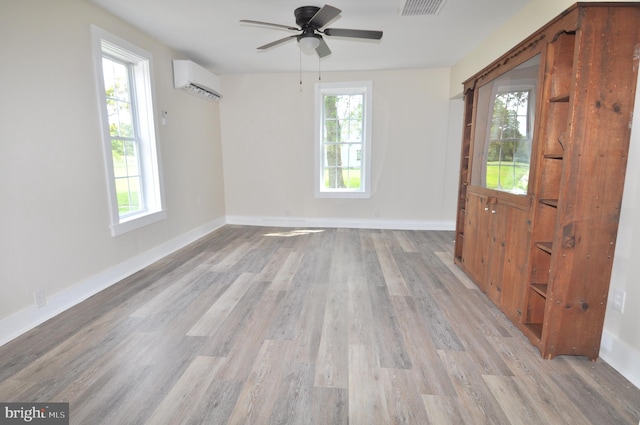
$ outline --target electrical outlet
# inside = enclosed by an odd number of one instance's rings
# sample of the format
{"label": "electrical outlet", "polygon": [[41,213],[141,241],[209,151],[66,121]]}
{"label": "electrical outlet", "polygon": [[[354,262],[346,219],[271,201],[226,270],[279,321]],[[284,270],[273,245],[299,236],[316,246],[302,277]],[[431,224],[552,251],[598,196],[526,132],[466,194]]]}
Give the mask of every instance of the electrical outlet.
{"label": "electrical outlet", "polygon": [[42,289],[41,289],[34,291],[33,295],[35,303],[38,308],[41,308],[47,305],[47,303],[46,292]]}
{"label": "electrical outlet", "polygon": [[622,314],[624,309],[625,295],[626,295],[624,290],[616,288],[614,290],[612,304],[612,308],[617,311],[621,312]]}

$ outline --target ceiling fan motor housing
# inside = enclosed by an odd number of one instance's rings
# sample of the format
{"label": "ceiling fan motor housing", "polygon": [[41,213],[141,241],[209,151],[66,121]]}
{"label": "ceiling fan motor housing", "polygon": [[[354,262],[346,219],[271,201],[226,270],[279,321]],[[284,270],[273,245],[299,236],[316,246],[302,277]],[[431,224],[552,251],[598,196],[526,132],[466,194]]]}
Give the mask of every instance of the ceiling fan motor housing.
{"label": "ceiling fan motor housing", "polygon": [[311,6],[303,6],[295,9],[294,13],[296,21],[296,24],[302,28],[306,28],[308,23],[311,19],[320,9],[319,7]]}

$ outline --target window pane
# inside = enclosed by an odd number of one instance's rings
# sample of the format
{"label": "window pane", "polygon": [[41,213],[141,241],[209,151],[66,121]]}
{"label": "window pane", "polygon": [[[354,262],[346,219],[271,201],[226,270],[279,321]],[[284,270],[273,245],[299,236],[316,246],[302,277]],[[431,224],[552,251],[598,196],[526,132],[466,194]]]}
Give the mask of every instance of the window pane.
{"label": "window pane", "polygon": [[140,211],[142,208],[141,199],[142,201],[141,190],[141,182],[139,177],[125,177],[123,178],[116,178],[116,193],[117,197],[119,214],[123,216]]}
{"label": "window pane", "polygon": [[326,119],[335,119],[337,116],[337,111],[335,106],[337,101],[337,96],[324,96],[324,115]]}
{"label": "window pane", "polygon": [[117,135],[124,137],[133,137],[133,119],[131,109],[131,104],[126,102],[117,102],[118,110],[119,134]]}
{"label": "window pane", "polygon": [[127,175],[126,164],[124,150],[124,141],[115,139],[112,142],[112,154],[114,174],[115,178],[126,177]]}
{"label": "window pane", "polygon": [[338,129],[338,121],[334,120],[328,120],[326,121],[325,122],[325,141],[330,142],[334,142],[339,140],[338,137],[339,136]]}

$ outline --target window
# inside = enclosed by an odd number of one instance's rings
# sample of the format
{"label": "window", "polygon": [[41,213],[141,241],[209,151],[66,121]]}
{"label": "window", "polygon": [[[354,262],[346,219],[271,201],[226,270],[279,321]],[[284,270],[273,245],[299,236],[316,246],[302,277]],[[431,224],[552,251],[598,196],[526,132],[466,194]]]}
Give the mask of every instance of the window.
{"label": "window", "polygon": [[524,196],[528,190],[534,122],[534,110],[540,59],[538,55],[479,88],[475,126],[473,162],[472,176],[471,184]]}
{"label": "window", "polygon": [[316,143],[315,184],[317,197],[337,197],[368,198],[370,194],[372,89],[372,82],[352,82],[348,83],[318,83],[315,87],[316,119]]}
{"label": "window", "polygon": [[111,221],[112,236],[115,236],[165,218],[162,203],[160,174],[153,111],[151,71],[151,54],[97,27],[92,27],[102,126],[102,140],[104,151]]}

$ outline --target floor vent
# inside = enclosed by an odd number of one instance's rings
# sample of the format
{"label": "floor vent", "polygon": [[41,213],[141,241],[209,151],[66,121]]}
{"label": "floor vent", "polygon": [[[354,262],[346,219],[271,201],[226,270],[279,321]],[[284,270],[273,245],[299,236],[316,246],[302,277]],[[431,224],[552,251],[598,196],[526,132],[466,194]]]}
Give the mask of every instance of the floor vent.
{"label": "floor vent", "polygon": [[412,16],[431,15],[435,15],[439,14],[446,0],[403,0],[400,9],[400,16]]}

